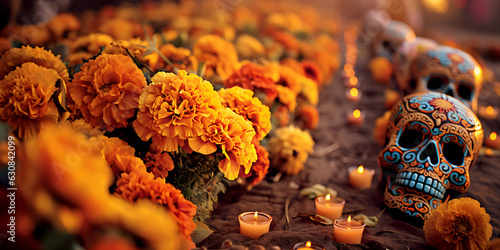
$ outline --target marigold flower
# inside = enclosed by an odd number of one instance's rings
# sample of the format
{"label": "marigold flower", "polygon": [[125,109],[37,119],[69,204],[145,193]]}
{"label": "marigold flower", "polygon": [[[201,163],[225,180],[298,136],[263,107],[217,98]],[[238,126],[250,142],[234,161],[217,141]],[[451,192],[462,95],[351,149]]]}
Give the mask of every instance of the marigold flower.
{"label": "marigold flower", "polygon": [[84,119],[76,119],[72,121],[68,120],[64,121],[63,124],[68,126],[72,128],[75,131],[81,133],[85,135],[89,138],[93,137],[97,137],[103,135],[104,135],[105,131],[99,129],[86,122]]}
{"label": "marigold flower", "polygon": [[113,42],[113,38],[107,34],[93,33],[88,35],[79,37],[74,41],[70,45],[69,64],[70,66],[74,66],[83,62],[82,59],[88,59],[94,56],[99,52],[101,47],[104,47],[109,50],[110,46]]}
{"label": "marigold flower", "polygon": [[[165,57],[171,61],[174,67],[181,70],[191,71],[195,72],[198,68],[198,62],[189,49],[184,48],[180,47],[175,47],[172,43],[168,43],[161,46],[159,50]],[[157,69],[164,69],[168,72],[174,72],[174,68],[162,59],[160,58],[156,58],[160,55],[153,53],[145,57],[149,59],[149,63],[150,69],[154,71]],[[152,57],[157,59],[152,60]]]}
{"label": "marigold flower", "polygon": [[131,173],[122,173],[121,177],[117,182],[117,187],[115,191],[115,194],[122,197],[127,200],[134,202],[140,199],[148,199],[155,203],[166,207],[175,218],[181,230],[183,237],[190,240],[190,234],[195,230],[196,226],[193,220],[197,207],[191,202],[185,199],[180,190],[177,189],[163,179],[159,178],[155,179],[153,174],[144,172],[140,174],[133,172]]}
{"label": "marigold flower", "polygon": [[424,231],[427,242],[438,249],[485,249],[492,235],[492,227],[490,223],[490,216],[484,208],[480,207],[480,203],[476,200],[467,197],[463,197],[458,199],[454,199],[442,204],[428,214],[424,222]]}
{"label": "marigold flower", "polygon": [[319,121],[319,113],[316,107],[311,105],[303,105],[298,108],[296,119],[297,118],[300,120],[303,125],[305,129],[312,130],[316,128],[317,128]]}
{"label": "marigold flower", "polygon": [[242,34],[237,38],[235,46],[239,56],[243,59],[251,59],[260,57],[264,55],[265,49],[262,43],[256,38],[250,35],[246,34]]}
{"label": "marigold flower", "polygon": [[288,107],[284,105],[279,105],[279,106],[272,114],[273,117],[278,120],[277,121],[280,128],[281,127],[288,125],[290,121],[290,111]]}
{"label": "marigold flower", "polygon": [[73,14],[67,13],[62,13],[57,15],[50,19],[50,20],[47,24],[49,30],[55,35],[55,40],[59,40],[63,38],[67,38],[70,33],[79,31],[81,27],[80,21]]}
{"label": "marigold flower", "polygon": [[393,73],[393,67],[392,62],[388,59],[384,57],[379,56],[374,58],[370,60],[369,64],[369,68],[373,78],[376,82],[385,84],[389,84],[391,80],[391,77]]}
{"label": "marigold flower", "polygon": [[39,24],[35,25],[9,25],[5,27],[2,33],[9,34],[9,37],[15,41],[19,41],[23,44],[30,44],[38,46],[44,46],[50,39],[51,35],[49,30],[45,24]]}
{"label": "marigold flower", "polygon": [[[141,24],[136,21],[127,20],[124,18],[116,17],[118,18],[108,19],[104,20],[100,26],[99,25],[98,31],[109,35],[117,40],[128,40],[134,38],[140,37],[144,38],[145,36],[144,31]],[[153,34],[153,28],[149,25],[144,25],[145,28],[148,34]]]}
{"label": "marigold flower", "polygon": [[287,87],[281,85],[277,85],[278,94],[278,98],[280,102],[286,106],[291,112],[294,112],[297,105],[296,99],[295,95],[291,89]]}
{"label": "marigold flower", "polygon": [[298,80],[304,78],[304,75],[297,72],[292,68],[288,66],[284,65],[276,65],[279,74],[279,78],[276,80],[276,84],[288,87],[295,95],[296,96],[301,92],[302,88],[302,83]]}
{"label": "marigold flower", "polygon": [[276,135],[269,140],[268,148],[271,160],[271,166],[289,175],[296,175],[303,169],[303,165],[306,161],[310,153],[313,152],[314,141],[309,133],[294,126],[288,126],[276,129],[275,134]]}
{"label": "marigold flower", "polygon": [[173,161],[170,155],[166,152],[158,152],[154,150],[149,150],[146,154],[144,158],[144,163],[146,168],[148,172],[152,173],[156,178],[165,178],[168,176],[168,172],[173,170],[175,166]]}
{"label": "marigold flower", "polygon": [[8,73],[14,70],[18,67],[27,62],[31,62],[42,67],[55,70],[59,76],[63,79],[65,83],[68,83],[69,75],[66,67],[62,61],[60,60],[60,56],[54,56],[51,51],[48,51],[43,48],[39,47],[34,47],[24,46],[21,48],[13,48],[5,52],[3,56],[0,59],[0,80],[4,78]]}
{"label": "marigold flower", "polygon": [[271,113],[268,106],[264,105],[257,97],[253,97],[254,93],[250,90],[236,86],[231,88],[221,88],[218,92],[222,105],[229,108],[237,114],[245,118],[246,120],[251,122],[256,134],[256,139],[261,140],[271,131],[271,123],[270,121]]}
{"label": "marigold flower", "polygon": [[236,65],[238,61],[238,56],[235,48],[233,44],[216,35],[206,35],[199,38],[194,45],[193,50],[193,54],[199,62],[204,62],[206,66],[205,78],[211,78],[215,74],[219,75],[223,81],[229,77],[233,72],[235,70],[234,65]]}
{"label": "marigold flower", "polygon": [[4,52],[5,52],[10,49],[11,49],[11,43],[9,39],[5,37],[0,37],[0,56],[2,56]]}
{"label": "marigold flower", "polygon": [[269,154],[264,146],[260,145],[260,143],[254,141],[255,146],[257,155],[257,161],[253,163],[251,170],[248,174],[245,174],[243,168],[240,168],[240,172],[239,177],[245,177],[249,188],[253,188],[251,187],[258,185],[265,177],[267,175],[270,164]]}
{"label": "marigold flower", "polygon": [[0,119],[6,122],[16,136],[22,139],[26,139],[35,136],[42,128],[48,124],[55,124],[66,118],[64,114],[59,112],[56,102],[59,102],[59,96],[55,96],[54,94],[64,88],[65,85],[55,70],[42,67],[28,61],[9,73],[4,79],[0,81]]}
{"label": "marigold flower", "polygon": [[261,67],[256,64],[250,62],[245,64],[238,70],[233,73],[228,79],[224,81],[224,86],[227,88],[237,86],[254,91],[254,92],[261,91],[265,94],[269,102],[271,102],[278,96],[278,92],[275,84],[273,80],[265,75],[264,71]]}
{"label": "marigold flower", "polygon": [[219,110],[219,114],[216,120],[209,124],[204,128],[205,132],[200,137],[194,137],[189,139],[189,147],[195,151],[206,155],[213,153],[220,147],[225,157],[219,164],[219,168],[224,174],[226,178],[233,180],[238,177],[240,166],[244,167],[245,173],[249,173],[252,163],[256,161],[257,157],[254,145],[251,144],[255,134],[252,124],[241,116],[235,113],[230,108],[223,108]]}
{"label": "marigold flower", "polygon": [[[301,90],[297,98],[303,100],[307,103],[312,105],[315,106],[318,104],[319,98],[319,90],[317,84],[312,80],[304,76],[299,75],[296,80],[299,81],[301,86]],[[297,100],[298,103],[301,103],[301,101]]]}
{"label": "marigold flower", "polygon": [[97,126],[108,131],[113,131],[114,129],[128,126],[128,119],[134,116],[135,110],[138,106],[139,100],[139,96],[146,85],[146,80],[142,72],[134,63],[131,58],[123,55],[106,55],[99,55],[96,59],[83,64],[80,71],[74,75],[73,82],[68,86],[70,94],[77,108],[82,111],[83,118],[93,126]]}
{"label": "marigold flower", "polygon": [[386,132],[389,121],[391,114],[391,110],[387,110],[381,117],[376,118],[373,132],[374,138],[377,143],[382,146],[384,146],[386,142]]}
{"label": "marigold flower", "polygon": [[[149,200],[143,199],[131,203],[120,197],[109,196],[107,200],[95,207],[94,213],[88,215],[85,222],[87,225],[81,235],[83,242],[85,248],[97,250],[98,249],[112,249],[109,247],[119,247],[115,249],[123,249],[128,246],[132,249],[146,248],[151,249],[170,249],[175,250],[180,249],[179,244],[180,232],[176,221],[171,213],[165,207],[159,206]],[[105,233],[96,235],[94,231],[105,232],[110,228],[114,230],[111,232],[124,232],[129,237],[123,238],[115,233]],[[105,238],[110,238],[117,239],[117,241],[110,242]]]}
{"label": "marigold flower", "polygon": [[218,111],[221,107],[220,101],[210,82],[206,81],[194,74],[187,74],[185,70],[180,70],[177,76],[172,73],[158,72],[152,79],[152,83],[145,88],[139,99],[139,111],[137,115],[137,119],[133,123],[136,132],[142,140],[146,141],[152,138],[153,142],[152,146],[157,149],[163,151],[177,151],[178,146],[183,146],[185,141],[190,138],[201,136],[204,132],[204,126],[213,122],[218,116]]}
{"label": "marigold flower", "polygon": [[97,137],[90,138],[90,142],[96,145],[101,151],[102,155],[106,161],[116,177],[119,178],[122,172],[128,173],[133,172],[143,172],[147,169],[143,162],[140,158],[134,156],[136,150],[130,146],[124,141],[118,138],[114,137],[99,136]]}
{"label": "marigold flower", "polygon": [[52,222],[71,232],[75,232],[79,230],[84,215],[103,202],[109,197],[109,188],[113,181],[112,173],[95,145],[89,142],[84,135],[75,132],[66,126],[54,126],[41,131],[39,135],[27,141],[21,152],[22,154],[19,158],[21,167],[19,167],[16,180],[18,185],[22,186],[21,193],[29,207],[33,209],[35,214]]}
{"label": "marigold flower", "polygon": [[320,88],[321,88],[324,83],[324,79],[323,72],[318,64],[314,61],[306,59],[306,60],[301,61],[302,66],[304,71],[304,75],[312,80],[317,83],[319,89]]}

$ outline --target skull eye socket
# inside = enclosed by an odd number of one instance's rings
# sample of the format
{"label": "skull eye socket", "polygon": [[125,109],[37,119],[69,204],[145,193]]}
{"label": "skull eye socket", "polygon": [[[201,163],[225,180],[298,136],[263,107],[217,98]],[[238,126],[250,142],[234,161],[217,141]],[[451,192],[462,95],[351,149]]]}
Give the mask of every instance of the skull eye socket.
{"label": "skull eye socket", "polygon": [[457,93],[460,98],[470,101],[472,100],[472,95],[473,89],[472,84],[465,82],[460,82],[457,89]]}
{"label": "skull eye socket", "polygon": [[382,40],[382,45],[384,49],[392,53],[396,52],[395,51],[395,50],[390,42],[391,41],[384,40],[383,42]]}
{"label": "skull eye socket", "polygon": [[426,138],[429,133],[429,129],[424,125],[418,122],[408,122],[404,127],[398,139],[398,143],[401,147],[408,148],[414,148],[420,145]]}
{"label": "skull eye socket", "polygon": [[449,163],[454,165],[459,166],[463,165],[465,156],[466,146],[463,140],[455,135],[447,135],[443,137],[442,142],[442,153],[446,159]]}
{"label": "skull eye socket", "polygon": [[427,83],[427,87],[429,90],[436,91],[441,89],[447,85],[448,85],[449,81],[449,80],[446,76],[437,74],[434,74],[430,75],[428,80]]}

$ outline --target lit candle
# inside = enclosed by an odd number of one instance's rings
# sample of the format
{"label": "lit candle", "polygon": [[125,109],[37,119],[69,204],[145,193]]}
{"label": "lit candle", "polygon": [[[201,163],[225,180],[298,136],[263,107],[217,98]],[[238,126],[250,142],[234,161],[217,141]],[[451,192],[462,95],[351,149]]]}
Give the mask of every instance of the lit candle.
{"label": "lit candle", "polygon": [[338,243],[353,244],[361,244],[362,235],[366,224],[362,221],[354,219],[351,219],[351,215],[347,218],[340,218],[334,221],[334,231],[335,239]]}
{"label": "lit candle", "polygon": [[374,174],[375,174],[375,170],[371,169],[364,169],[363,165],[360,165],[358,168],[354,167],[350,167],[348,168],[349,180],[350,185],[358,189],[366,189],[371,187]]}
{"label": "lit candle", "polygon": [[492,132],[489,137],[485,139],[484,145],[487,147],[495,149],[500,149],[500,139],[498,137],[496,132]]}
{"label": "lit candle", "polygon": [[480,118],[491,119],[496,119],[498,116],[498,110],[497,110],[491,106],[483,107],[485,106],[480,106],[478,109],[478,116],[482,117]]}
{"label": "lit candle", "polygon": [[345,85],[348,88],[354,88],[358,86],[358,78],[356,76],[352,76],[352,77],[347,78]]}
{"label": "lit candle", "polygon": [[354,111],[348,113],[347,122],[351,125],[359,125],[363,123],[365,115],[363,111],[362,113],[359,109],[355,109]]}
{"label": "lit candle", "polygon": [[324,250],[324,247],[321,245],[320,244],[309,241],[305,242],[307,243],[298,243],[294,245],[293,250]]}
{"label": "lit candle", "polygon": [[324,216],[332,220],[334,220],[341,217],[345,201],[344,199],[336,197],[332,198],[330,194],[325,195],[327,196],[322,196],[315,198],[316,213],[320,215]]}
{"label": "lit candle", "polygon": [[254,239],[258,239],[262,235],[268,232],[272,218],[270,215],[260,212],[247,212],[240,214],[238,218],[240,225],[240,234],[247,236]]}
{"label": "lit candle", "polygon": [[351,102],[358,102],[360,100],[361,96],[361,95],[360,91],[356,88],[351,88],[347,90],[346,91],[346,98]]}

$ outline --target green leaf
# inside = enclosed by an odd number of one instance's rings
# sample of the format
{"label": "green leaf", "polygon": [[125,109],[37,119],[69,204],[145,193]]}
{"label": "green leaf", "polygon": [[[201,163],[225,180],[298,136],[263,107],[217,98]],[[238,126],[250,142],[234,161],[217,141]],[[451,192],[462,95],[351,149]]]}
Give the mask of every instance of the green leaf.
{"label": "green leaf", "polygon": [[377,225],[378,221],[378,220],[377,216],[368,216],[364,214],[359,214],[352,217],[354,219],[360,220],[365,222],[366,226],[373,227]]}
{"label": "green leaf", "polygon": [[214,232],[207,226],[207,225],[202,222],[198,221],[194,221],[196,225],[196,229],[195,230],[191,235],[193,242],[196,244],[200,243],[202,241]]}
{"label": "green leaf", "polygon": [[333,225],[333,221],[330,219],[321,215],[312,213],[300,213],[296,216],[292,218],[295,218],[300,217],[304,219],[308,219],[314,222],[317,222],[324,225]]}

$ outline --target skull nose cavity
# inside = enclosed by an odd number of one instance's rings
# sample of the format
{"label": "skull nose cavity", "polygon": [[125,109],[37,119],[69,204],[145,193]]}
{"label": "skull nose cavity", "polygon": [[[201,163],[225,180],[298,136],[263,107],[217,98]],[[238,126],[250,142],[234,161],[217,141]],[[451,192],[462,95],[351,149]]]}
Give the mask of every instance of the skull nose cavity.
{"label": "skull nose cavity", "polygon": [[450,88],[449,88],[445,90],[444,93],[444,94],[454,97],[456,97],[454,94],[453,90]]}
{"label": "skull nose cavity", "polygon": [[437,150],[437,146],[434,141],[430,141],[429,143],[425,145],[423,149],[419,152],[418,159],[419,161],[423,163],[427,161],[431,166],[437,166],[439,163],[439,159]]}

